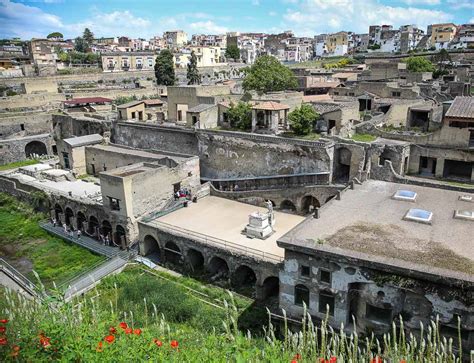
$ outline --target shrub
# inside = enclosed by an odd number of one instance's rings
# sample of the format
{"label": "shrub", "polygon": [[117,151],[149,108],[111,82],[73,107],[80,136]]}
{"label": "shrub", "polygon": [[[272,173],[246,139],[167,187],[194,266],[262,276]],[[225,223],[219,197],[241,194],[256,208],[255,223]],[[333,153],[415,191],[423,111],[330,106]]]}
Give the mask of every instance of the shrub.
{"label": "shrub", "polygon": [[296,135],[308,135],[312,131],[315,122],[319,116],[317,112],[313,108],[313,107],[307,104],[303,104],[300,108],[296,108],[296,109],[289,113],[288,118],[290,122],[291,127],[293,131]]}
{"label": "shrub", "polygon": [[238,102],[237,106],[231,103],[230,107],[227,112],[228,119],[231,127],[235,127],[241,130],[248,130],[251,128],[252,118],[252,112],[250,104],[245,102]]}

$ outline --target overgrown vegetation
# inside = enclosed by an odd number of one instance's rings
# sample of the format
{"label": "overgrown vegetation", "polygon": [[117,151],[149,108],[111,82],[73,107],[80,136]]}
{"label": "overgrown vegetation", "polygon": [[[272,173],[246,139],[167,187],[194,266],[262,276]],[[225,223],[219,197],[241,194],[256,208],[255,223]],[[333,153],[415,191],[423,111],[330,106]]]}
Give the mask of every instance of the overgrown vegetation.
{"label": "overgrown vegetation", "polygon": [[0,165],[0,171],[2,171],[17,168],[24,166],[33,165],[38,163],[39,161],[35,159],[25,159],[27,160],[18,161],[2,165]]}
{"label": "overgrown vegetation", "polygon": [[373,135],[369,134],[354,134],[351,138],[352,140],[362,142],[370,142],[374,141],[377,137]]}
{"label": "overgrown vegetation", "polygon": [[[42,214],[35,212],[32,207],[4,193],[0,193],[0,247],[1,255],[16,268],[32,278],[31,270],[35,270],[47,286],[51,287],[53,282],[59,284],[63,281],[67,280],[103,260],[104,258],[96,255],[78,246],[71,245],[60,239],[50,235],[37,224],[46,217]],[[36,194],[32,196],[38,205],[44,203],[44,195]]]}
{"label": "overgrown vegetation", "polygon": [[411,72],[433,72],[435,71],[435,67],[429,60],[422,56],[414,57],[413,58],[412,56],[405,60],[407,64],[407,69]]}
{"label": "overgrown vegetation", "polygon": [[154,68],[156,80],[158,85],[172,86],[175,84],[176,80],[175,72],[174,68],[173,55],[168,49],[163,49],[158,55],[156,59]]}
{"label": "overgrown vegetation", "polygon": [[328,69],[343,68],[351,64],[353,64],[357,62],[352,58],[344,58],[336,62],[330,63],[325,63],[323,68]]}
{"label": "overgrown vegetation", "polygon": [[[206,308],[205,313],[212,314],[213,319],[203,329],[188,320],[180,321],[167,318],[166,311],[171,305],[175,305],[178,320],[195,306],[187,306],[188,302],[181,292],[177,294],[170,291],[155,295],[157,300],[140,295],[134,287],[124,296],[122,283],[129,285],[139,281],[139,277],[128,284],[126,279],[114,284],[113,278],[108,278],[101,289],[70,303],[64,303],[58,295],[54,307],[27,299],[10,291],[0,290],[0,323],[2,327],[0,353],[5,360],[35,362],[49,361],[104,362],[130,361],[175,362],[317,362],[331,363],[342,362],[460,362],[461,358],[453,354],[453,338],[448,340],[439,334],[439,321],[433,322],[421,332],[421,339],[405,335],[402,320],[400,330],[393,324],[393,332],[385,335],[383,340],[379,341],[373,336],[363,339],[355,333],[346,333],[342,326],[340,331],[335,331],[325,322],[313,324],[309,314],[303,313],[302,328],[299,333],[291,333],[285,318],[280,339],[273,325],[267,320],[258,322],[267,327],[262,331],[263,337],[257,337],[238,329],[239,311],[231,294],[220,306]],[[131,296],[141,301],[128,310],[120,310],[129,307],[124,299]],[[169,299],[165,301],[168,293],[172,294]],[[104,288],[108,288],[108,294],[104,294]]]}
{"label": "overgrown vegetation", "polygon": [[307,135],[311,133],[313,129],[315,123],[319,116],[312,106],[308,104],[303,104],[298,108],[294,109],[293,111],[288,114],[288,118],[292,131],[297,135]]}
{"label": "overgrown vegetation", "polygon": [[252,66],[244,68],[245,77],[242,84],[244,90],[247,91],[253,90],[259,93],[265,93],[297,89],[297,81],[291,70],[287,67],[281,64],[275,57],[268,55],[264,55],[257,58],[255,62]]}
{"label": "overgrown vegetation", "polygon": [[225,57],[228,58],[233,59],[236,61],[240,59],[240,51],[237,45],[231,44],[232,45],[227,45],[225,53]]}
{"label": "overgrown vegetation", "polygon": [[240,130],[246,131],[250,130],[252,121],[252,110],[250,104],[246,102],[239,102],[236,104],[231,103],[229,108],[227,111],[227,116],[231,127]]}
{"label": "overgrown vegetation", "polygon": [[131,96],[119,96],[114,99],[113,102],[115,105],[119,105],[134,101],[141,100],[152,99],[156,99],[161,97],[158,95],[153,95],[149,96],[143,95],[140,97],[135,96],[137,95],[133,95]]}

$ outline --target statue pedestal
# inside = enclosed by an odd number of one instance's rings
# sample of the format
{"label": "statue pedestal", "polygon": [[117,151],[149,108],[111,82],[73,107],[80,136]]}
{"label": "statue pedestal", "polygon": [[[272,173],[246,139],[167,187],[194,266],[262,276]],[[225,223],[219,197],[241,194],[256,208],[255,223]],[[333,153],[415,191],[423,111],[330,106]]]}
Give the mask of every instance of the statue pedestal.
{"label": "statue pedestal", "polygon": [[245,233],[248,237],[255,238],[264,239],[271,235],[274,232],[272,226],[274,223],[274,218],[271,218],[269,214],[265,213],[255,212],[249,215],[249,222],[245,229]]}

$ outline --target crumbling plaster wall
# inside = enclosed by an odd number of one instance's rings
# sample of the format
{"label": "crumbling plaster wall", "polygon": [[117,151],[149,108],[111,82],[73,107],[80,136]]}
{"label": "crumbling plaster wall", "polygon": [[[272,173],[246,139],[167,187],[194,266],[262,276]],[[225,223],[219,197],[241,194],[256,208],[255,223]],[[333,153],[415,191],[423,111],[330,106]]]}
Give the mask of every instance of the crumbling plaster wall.
{"label": "crumbling plaster wall", "polygon": [[229,132],[199,131],[197,135],[199,140],[199,152],[201,160],[201,172],[203,177],[210,178],[228,178],[307,173],[312,173],[326,171],[331,172],[333,153],[333,145],[320,142],[300,142],[293,140],[257,135]]}

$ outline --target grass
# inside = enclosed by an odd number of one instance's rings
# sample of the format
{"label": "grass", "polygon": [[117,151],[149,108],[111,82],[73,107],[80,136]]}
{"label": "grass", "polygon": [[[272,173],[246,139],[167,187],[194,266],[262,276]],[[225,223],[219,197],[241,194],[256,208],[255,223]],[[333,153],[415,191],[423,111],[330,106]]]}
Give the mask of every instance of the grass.
{"label": "grass", "polygon": [[320,134],[316,133],[313,132],[307,135],[296,135],[295,133],[291,132],[286,132],[281,134],[278,136],[284,137],[301,139],[308,140],[317,140],[320,138]]}
{"label": "grass", "polygon": [[25,166],[32,165],[39,163],[39,161],[34,159],[26,159],[28,160],[18,161],[2,165],[0,165],[0,171],[2,171],[16,168]]}
{"label": "grass", "polygon": [[373,135],[367,134],[354,134],[351,138],[352,140],[362,142],[370,142],[374,141],[377,137]]}
{"label": "grass", "polygon": [[[445,183],[450,185],[457,186],[461,187],[474,189],[474,184],[470,183],[466,183],[453,181],[444,181]],[[441,181],[443,181],[442,179]]]}
{"label": "grass", "polygon": [[104,257],[96,255],[81,247],[69,244],[61,239],[50,235],[37,224],[45,217],[41,214],[34,212],[31,207],[5,194],[0,193],[0,248],[1,256],[8,260],[13,266],[29,277],[33,278],[32,270],[36,271],[46,286],[51,287],[53,282],[60,284],[103,260]]}

